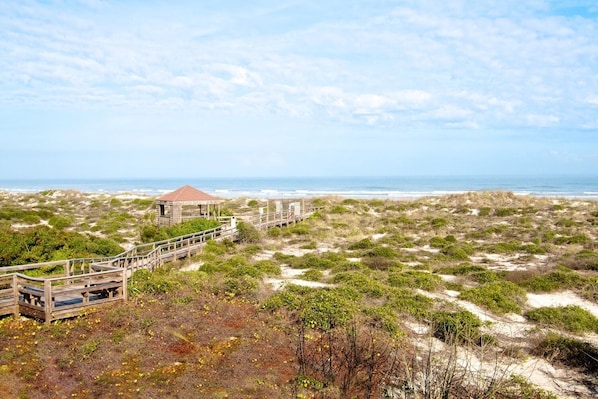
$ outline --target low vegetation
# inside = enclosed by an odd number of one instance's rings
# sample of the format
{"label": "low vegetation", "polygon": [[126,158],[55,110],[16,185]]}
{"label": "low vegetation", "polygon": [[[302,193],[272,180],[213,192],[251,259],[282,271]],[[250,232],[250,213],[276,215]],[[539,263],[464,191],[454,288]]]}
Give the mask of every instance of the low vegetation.
{"label": "low vegetation", "polygon": [[98,237],[94,235],[67,231],[61,228],[52,228],[45,226],[36,226],[18,230],[5,226],[0,226],[0,266],[18,265],[32,263],[38,263],[72,258],[103,257],[117,255],[125,250],[113,239]]}
{"label": "low vegetation", "polygon": [[532,321],[551,327],[575,333],[594,332],[598,332],[598,318],[588,311],[578,306],[573,305],[562,307],[543,307],[529,310],[525,313],[525,317]]}
{"label": "low vegetation", "polygon": [[[312,200],[319,212],[303,222],[266,231],[239,222],[239,241],[208,241],[202,253],[184,262],[169,264],[153,272],[139,270],[131,276],[128,286],[130,301],[50,325],[9,317],[0,320],[0,394],[4,397],[38,398],[61,397],[296,398],[523,398],[590,397],[598,387],[598,322],[592,310],[598,302],[597,248],[594,243],[598,235],[598,203],[526,197],[500,193],[473,193],[412,201],[365,200],[326,198]],[[169,229],[154,228],[152,200],[83,195],[70,192],[51,191],[29,195],[0,195],[0,261],[2,265],[85,256],[108,256],[123,251],[123,247],[218,227],[214,221],[194,221]],[[567,371],[567,383],[534,379],[545,371],[518,373],[517,365],[529,360]],[[527,296],[557,295],[564,291],[579,302],[571,306],[532,306]],[[254,213],[262,202],[237,198],[224,205],[230,214]],[[525,338],[504,331],[525,331]]]}

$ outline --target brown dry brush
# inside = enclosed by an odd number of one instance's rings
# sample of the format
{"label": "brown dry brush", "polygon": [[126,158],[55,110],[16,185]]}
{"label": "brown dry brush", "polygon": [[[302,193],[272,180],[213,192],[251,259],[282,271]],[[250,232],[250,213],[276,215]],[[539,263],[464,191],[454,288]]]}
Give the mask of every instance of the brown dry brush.
{"label": "brown dry brush", "polygon": [[[492,359],[485,370],[479,365],[474,366],[476,359],[474,351],[479,355],[484,349],[469,347],[461,347],[454,342],[444,347],[439,351],[433,349],[433,344],[430,340],[427,349],[423,350],[416,348],[406,356],[402,356],[400,372],[395,380],[395,384],[386,386],[386,397],[391,398],[435,399],[458,398],[467,398],[486,399],[502,397],[498,393],[505,388],[509,378],[508,368],[500,368],[496,357]],[[481,354],[482,358],[488,354]]]}
{"label": "brown dry brush", "polygon": [[295,393],[295,398],[307,394],[318,399],[358,398],[411,399],[436,399],[463,398],[482,399],[555,398],[541,390],[527,386],[525,393],[512,376],[514,361],[503,363],[499,353],[493,345],[482,345],[471,343],[461,343],[455,339],[441,343],[432,336],[423,346],[414,345],[407,339],[394,338],[379,327],[353,320],[346,325],[325,330],[313,329],[301,323],[296,324],[297,342],[296,353],[298,366]]}
{"label": "brown dry brush", "polygon": [[[296,350],[298,369],[298,388],[309,391],[317,398],[378,398],[382,393],[382,389],[398,371],[400,342],[384,331],[374,326],[361,324],[354,320],[344,326],[323,330],[313,329],[301,323],[297,323],[297,345]],[[302,386],[301,381],[305,382]]]}

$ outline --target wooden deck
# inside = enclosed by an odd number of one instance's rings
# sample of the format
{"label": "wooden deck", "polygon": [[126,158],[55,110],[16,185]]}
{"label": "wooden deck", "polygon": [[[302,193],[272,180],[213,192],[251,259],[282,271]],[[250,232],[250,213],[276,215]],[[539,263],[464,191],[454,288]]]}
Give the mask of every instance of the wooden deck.
{"label": "wooden deck", "polygon": [[[229,239],[235,241],[238,236],[235,218],[231,218],[228,224],[213,229],[162,241],[139,245],[114,257],[108,258],[87,258],[5,267],[0,268],[0,273],[9,273],[0,275],[0,316],[12,315],[16,316],[23,315],[35,318],[48,323],[57,320],[72,317],[91,312],[96,308],[117,301],[127,301],[127,281],[136,270],[143,269],[152,271],[166,263],[193,256],[201,252],[207,241]],[[239,217],[242,221],[254,224],[257,228],[264,229],[296,223],[308,217],[311,213],[307,212],[297,215],[290,212],[280,212],[275,214],[264,214]],[[63,275],[50,278],[36,278],[20,273],[26,270],[60,267],[64,270]]]}

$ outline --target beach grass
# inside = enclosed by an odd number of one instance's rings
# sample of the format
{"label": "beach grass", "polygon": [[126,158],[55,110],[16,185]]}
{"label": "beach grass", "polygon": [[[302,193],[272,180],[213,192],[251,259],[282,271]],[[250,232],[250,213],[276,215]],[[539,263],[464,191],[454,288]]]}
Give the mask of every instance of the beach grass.
{"label": "beach grass", "polygon": [[[19,328],[31,330],[30,320],[1,320],[0,344],[5,348],[3,373],[14,386],[0,385],[10,393],[31,392],[30,397],[40,397],[61,378],[69,379],[60,390],[62,395],[88,397],[92,392],[115,396],[156,395],[179,391],[180,398],[207,395],[297,397],[363,397],[358,387],[398,388],[397,380],[417,384],[407,367],[431,356],[430,367],[440,359],[454,359],[451,383],[439,387],[456,395],[473,394],[487,388],[469,374],[473,363],[491,355],[495,365],[485,371],[490,375],[502,375],[495,398],[567,396],[571,394],[557,378],[547,382],[543,377],[548,367],[565,369],[569,386],[579,398],[597,386],[591,357],[581,369],[557,353],[560,348],[596,350],[598,339],[592,320],[598,316],[598,273],[597,269],[598,205],[595,201],[519,196],[505,192],[475,192],[405,201],[327,197],[307,200],[318,207],[317,213],[299,224],[262,231],[249,224],[240,224],[241,240],[235,243],[210,241],[199,256],[169,265],[156,273],[136,272],[129,287],[132,300],[113,309],[101,310],[94,315],[40,327],[37,344],[27,341],[31,348],[47,348],[34,356],[18,350],[10,339]],[[154,225],[155,211],[152,198],[100,195],[55,190],[34,194],[0,193],[2,238],[42,229],[55,238],[70,234],[78,239],[115,244],[123,248],[163,236]],[[253,214],[261,202],[253,199],[233,199],[223,205],[229,214]],[[525,372],[527,396],[513,396],[513,387],[524,383],[511,375],[529,359],[537,359],[537,370]],[[156,347],[164,342],[168,351],[162,359],[147,354],[147,346]],[[50,256],[69,256],[70,240],[58,250],[43,249]],[[28,361],[36,365],[42,383],[35,385],[29,376]],[[79,349],[65,356],[65,345]],[[571,320],[588,320],[581,328]],[[87,380],[75,377],[84,373],[93,376]],[[556,299],[563,307],[549,307]],[[58,375],[50,364],[60,364]],[[394,374],[392,381],[380,376]]]}

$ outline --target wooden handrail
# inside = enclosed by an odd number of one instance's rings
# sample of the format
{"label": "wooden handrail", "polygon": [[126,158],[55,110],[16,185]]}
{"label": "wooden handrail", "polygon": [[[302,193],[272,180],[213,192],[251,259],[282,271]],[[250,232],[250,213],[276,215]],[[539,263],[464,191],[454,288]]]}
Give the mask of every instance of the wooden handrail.
{"label": "wooden handrail", "polygon": [[[155,242],[138,245],[113,257],[80,258],[23,265],[0,267],[0,284],[11,287],[0,291],[3,295],[11,291],[13,296],[0,297],[9,305],[0,306],[1,315],[14,313],[16,316],[20,313],[44,319],[47,324],[54,320],[79,314],[93,304],[119,300],[127,300],[127,291],[128,279],[133,272],[141,268],[153,270],[165,262],[191,256],[199,251],[207,241],[220,238],[235,238],[238,233],[233,226],[220,226],[209,230],[189,234]],[[293,223],[308,216],[308,212],[298,215],[287,212],[279,212],[238,218],[256,220],[258,225],[268,227],[276,225]],[[18,272],[44,267],[45,266],[64,266],[66,275],[46,278],[28,276]],[[97,294],[109,296],[91,301],[91,297],[96,298]],[[78,266],[80,273],[76,274]]]}

